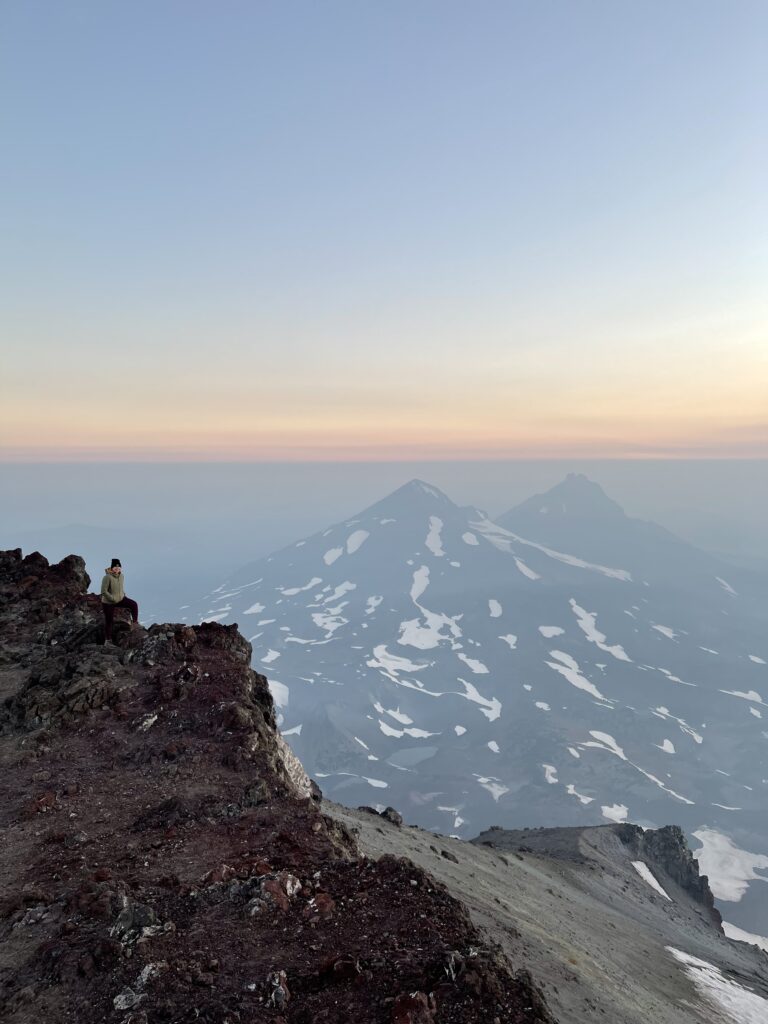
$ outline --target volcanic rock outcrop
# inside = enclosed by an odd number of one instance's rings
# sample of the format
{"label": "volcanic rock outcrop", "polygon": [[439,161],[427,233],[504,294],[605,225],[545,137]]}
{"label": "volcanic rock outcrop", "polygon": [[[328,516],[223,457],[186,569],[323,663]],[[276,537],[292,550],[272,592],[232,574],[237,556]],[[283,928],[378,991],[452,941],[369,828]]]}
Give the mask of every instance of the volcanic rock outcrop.
{"label": "volcanic rock outcrop", "polygon": [[56,565],[17,549],[0,553],[0,1020],[16,1023],[76,1021],[80,1024],[178,1022],[306,1024],[451,1024],[550,1024],[553,1020],[536,985],[474,927],[464,907],[428,873],[400,856],[365,857],[346,827],[321,813],[318,792],[279,737],[267,680],[250,668],[251,648],[234,626],[162,624],[146,629],[115,622],[115,647],[104,647],[99,598],[86,592],[90,582],[81,558],[70,556]]}

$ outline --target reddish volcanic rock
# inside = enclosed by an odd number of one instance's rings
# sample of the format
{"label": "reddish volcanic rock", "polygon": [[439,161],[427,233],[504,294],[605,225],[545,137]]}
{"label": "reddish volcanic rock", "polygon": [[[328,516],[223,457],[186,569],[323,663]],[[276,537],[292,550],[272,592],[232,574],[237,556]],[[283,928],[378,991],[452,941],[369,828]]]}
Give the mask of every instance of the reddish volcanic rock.
{"label": "reddish volcanic rock", "polygon": [[56,1024],[60,1022],[134,1024],[261,1024],[399,1024],[550,1023],[552,1019],[528,975],[514,974],[508,962],[473,927],[465,910],[431,877],[404,858],[365,859],[344,827],[319,813],[317,792],[281,740],[266,679],[250,668],[251,648],[234,626],[162,624],[143,631],[115,621],[115,647],[104,647],[99,599],[86,593],[89,582],[82,560],[72,555],[52,567],[38,552],[23,558],[19,550],[0,553],[0,820],[3,848],[0,872],[0,1018],[11,1024]]}

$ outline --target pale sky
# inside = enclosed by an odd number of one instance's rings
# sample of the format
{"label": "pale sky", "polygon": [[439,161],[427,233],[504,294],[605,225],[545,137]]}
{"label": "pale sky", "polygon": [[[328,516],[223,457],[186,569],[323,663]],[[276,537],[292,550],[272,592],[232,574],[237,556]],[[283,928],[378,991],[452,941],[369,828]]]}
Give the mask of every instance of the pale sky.
{"label": "pale sky", "polygon": [[43,2],[15,0],[0,9],[0,201],[1,459],[430,459],[514,457],[764,456],[768,454],[768,61],[768,4],[761,2],[562,0],[332,2]]}

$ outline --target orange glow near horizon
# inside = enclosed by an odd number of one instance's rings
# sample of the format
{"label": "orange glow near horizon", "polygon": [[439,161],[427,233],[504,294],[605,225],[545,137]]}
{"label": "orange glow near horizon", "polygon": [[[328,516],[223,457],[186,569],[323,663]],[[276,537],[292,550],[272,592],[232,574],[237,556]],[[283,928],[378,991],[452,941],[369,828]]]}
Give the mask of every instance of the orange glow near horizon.
{"label": "orange glow near horizon", "polygon": [[234,343],[213,362],[183,359],[179,349],[140,345],[128,365],[114,375],[114,386],[97,359],[67,361],[59,349],[39,374],[22,360],[5,378],[7,394],[0,406],[0,461],[396,461],[528,458],[768,458],[768,352],[755,322],[725,339],[725,328],[706,334],[702,327],[640,343],[632,337],[575,338],[549,346],[505,347],[496,335],[473,347],[461,336],[436,345],[434,335],[356,351],[354,360],[347,344],[284,355]]}

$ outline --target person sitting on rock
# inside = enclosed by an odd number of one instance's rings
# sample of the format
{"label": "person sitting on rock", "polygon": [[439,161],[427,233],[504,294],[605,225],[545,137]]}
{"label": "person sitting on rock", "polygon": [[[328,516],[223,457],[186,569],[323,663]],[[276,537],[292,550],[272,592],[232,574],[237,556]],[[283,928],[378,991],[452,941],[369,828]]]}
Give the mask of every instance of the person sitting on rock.
{"label": "person sitting on rock", "polygon": [[134,623],[138,623],[138,606],[137,602],[125,596],[124,581],[120,559],[112,558],[110,567],[105,569],[105,574],[101,586],[101,599],[105,623],[105,644],[112,642],[112,631],[115,609],[119,607],[127,608]]}

